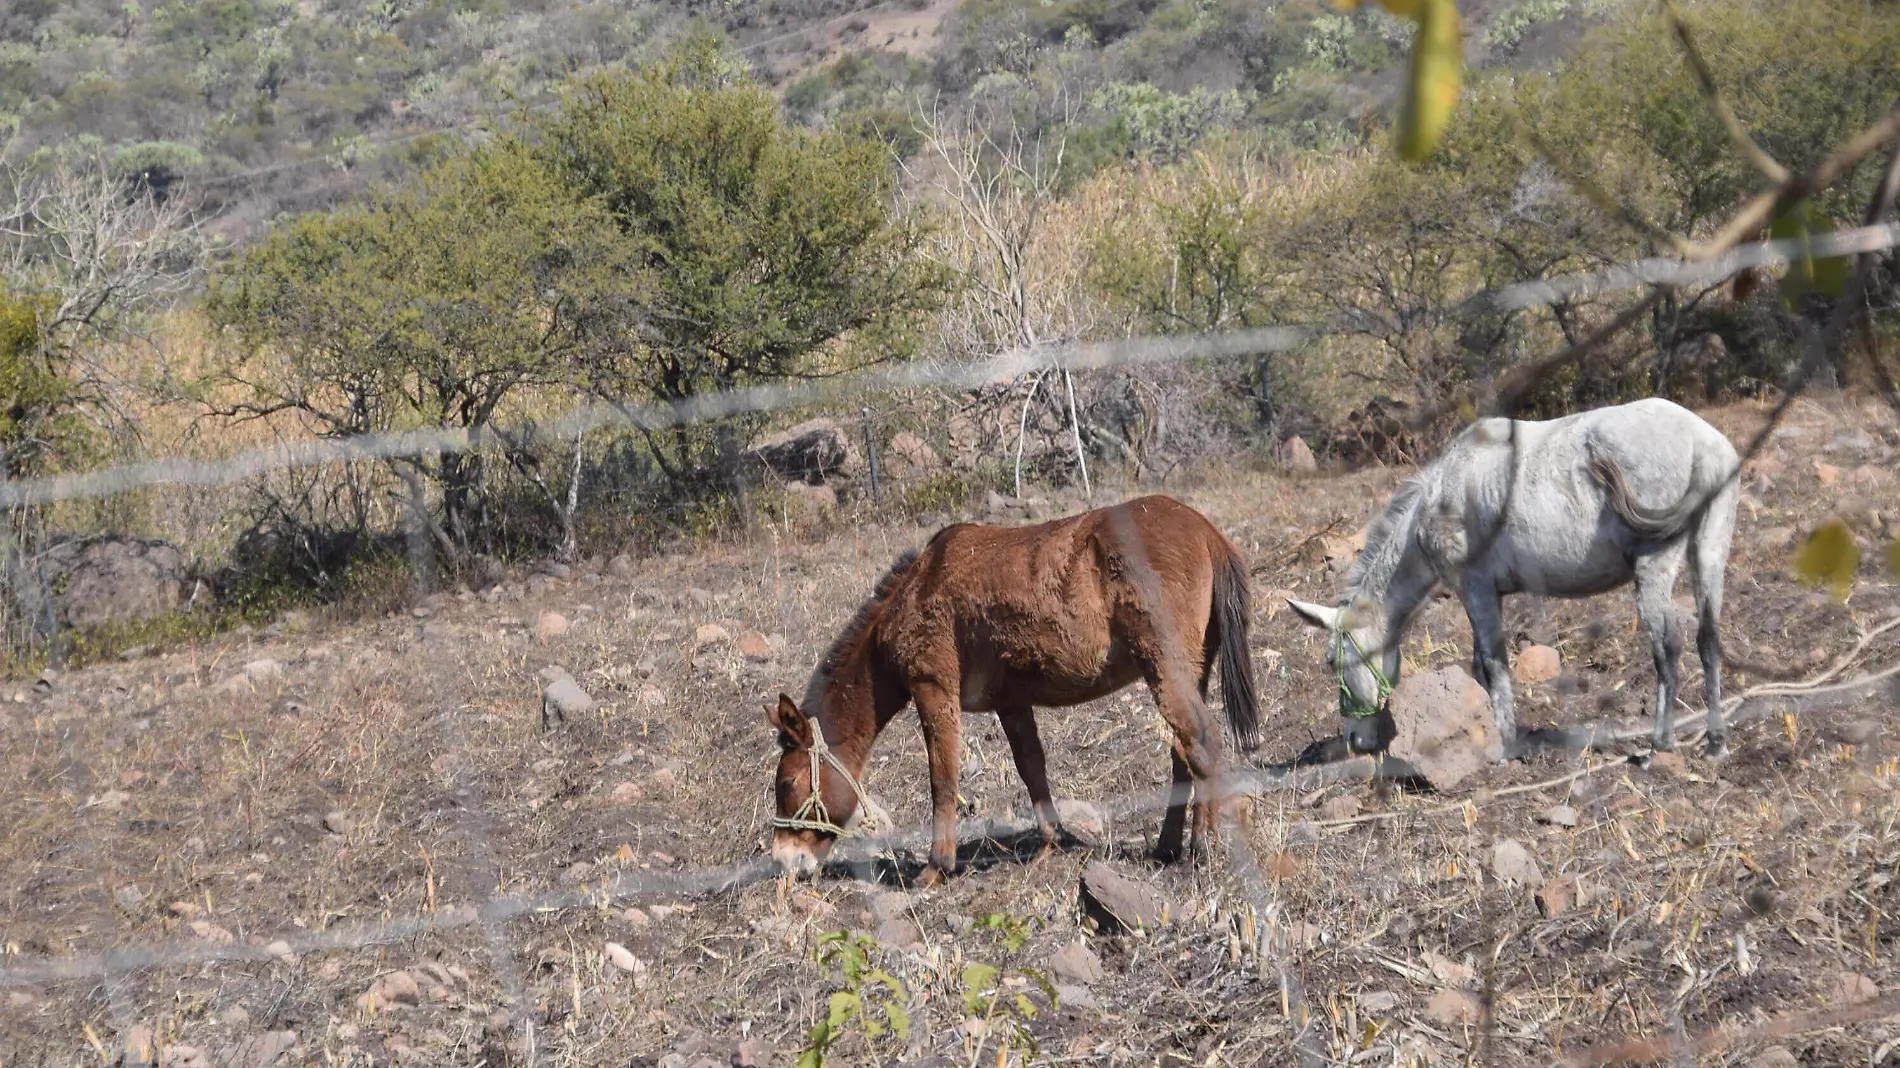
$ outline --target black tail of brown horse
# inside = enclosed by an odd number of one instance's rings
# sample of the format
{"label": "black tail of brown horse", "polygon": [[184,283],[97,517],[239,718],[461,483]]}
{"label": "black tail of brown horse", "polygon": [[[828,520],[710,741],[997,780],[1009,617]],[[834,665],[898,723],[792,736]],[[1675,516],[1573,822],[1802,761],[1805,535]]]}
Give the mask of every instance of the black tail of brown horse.
{"label": "black tail of brown horse", "polygon": [[1231,546],[1227,546],[1225,556],[1216,566],[1210,619],[1207,631],[1205,655],[1211,659],[1218,654],[1223,704],[1237,743],[1244,752],[1258,747],[1259,712],[1253,665],[1249,649],[1249,631],[1252,612],[1250,576],[1245,562]]}

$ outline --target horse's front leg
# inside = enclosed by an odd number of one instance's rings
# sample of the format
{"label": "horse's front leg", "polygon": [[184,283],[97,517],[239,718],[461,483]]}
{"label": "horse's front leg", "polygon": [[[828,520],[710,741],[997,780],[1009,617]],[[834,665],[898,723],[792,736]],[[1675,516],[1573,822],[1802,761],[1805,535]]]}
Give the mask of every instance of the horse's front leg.
{"label": "horse's front leg", "polygon": [[1514,712],[1514,697],[1509,669],[1501,597],[1494,585],[1468,574],[1462,584],[1462,597],[1472,629],[1474,676],[1487,691],[1496,727],[1507,758],[1514,758],[1519,751]]}
{"label": "horse's front leg", "polygon": [[957,691],[934,682],[915,684],[911,690],[919,711],[927,753],[933,814],[933,834],[928,865],[920,878],[922,885],[939,885],[957,869],[957,802],[961,747],[961,709]]}
{"label": "horse's front leg", "polygon": [[1034,810],[1042,843],[1038,860],[1052,852],[1058,846],[1060,825],[1046,773],[1046,759],[1032,709],[1026,706],[1001,709],[999,716],[1018,771],[1028,791]]}

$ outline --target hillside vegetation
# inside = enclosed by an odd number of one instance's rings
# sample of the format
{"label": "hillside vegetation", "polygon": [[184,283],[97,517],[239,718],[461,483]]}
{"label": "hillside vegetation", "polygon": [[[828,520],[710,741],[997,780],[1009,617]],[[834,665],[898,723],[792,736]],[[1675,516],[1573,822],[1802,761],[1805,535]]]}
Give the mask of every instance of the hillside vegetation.
{"label": "hillside vegetation", "polygon": [[[1835,309],[1840,263],[1647,296],[1621,291],[1503,312],[1467,304],[1480,291],[1683,250],[1764,185],[1720,117],[1725,107],[1774,166],[1800,174],[1900,103],[1900,10],[1866,0],[1703,0],[1683,8],[1721,103],[1711,104],[1662,11],[1588,4],[1468,5],[1471,74],[1444,141],[1422,166],[1394,159],[1385,130],[1407,37],[1388,16],[1299,4],[1146,6],[975,0],[942,20],[932,49],[867,48],[801,67],[761,33],[812,13],[730,10],[735,38],[706,21],[612,38],[618,52],[531,65],[528,28],[608,17],[604,6],[524,11],[182,4],[86,23],[84,6],[9,9],[8,104],[25,118],[7,169],[5,465],[15,479],[153,456],[213,457],[287,438],[430,429],[467,433],[481,450],[263,474],[240,486],[141,492],[24,512],[13,535],[29,546],[110,529],[181,542],[228,611],[274,611],[288,596],[391,595],[390,568],[473,582],[503,559],[655,546],[776,523],[789,533],[882,509],[940,516],[995,491],[1166,484],[1204,465],[1269,459],[1297,432],[1326,460],[1416,460],[1479,404],[1497,376],[1626,317],[1636,328],[1514,401],[1531,415],[1655,393],[1694,401],[1777,389]],[[395,123],[398,87],[495,66],[534,71],[537,106],[498,119],[480,138],[443,138],[336,207],[278,217],[232,248],[201,226],[195,196],[223,170],[281,160],[253,137],[216,141],[246,114],[301,115],[319,86],[382,86],[377,123]],[[1048,367],[1001,386],[835,398],[855,421],[824,470],[787,472],[747,448],[811,410],[670,427],[651,413],[717,390],[804,381],[923,356],[957,363],[1025,346],[1290,323],[1319,327],[1323,338],[1273,357],[1073,375]],[[1855,353],[1826,372],[1882,382],[1897,292],[1894,256],[1872,259]],[[1858,223],[1884,168],[1873,152],[1774,224],[1784,234]],[[160,122],[74,118],[70,86],[43,79],[82,37],[110,60],[99,99]],[[263,88],[248,81],[276,46],[310,60],[323,26],[347,35],[350,70],[393,56],[387,79],[331,78],[299,60]],[[125,87],[154,69],[183,74],[192,49],[203,92],[180,111]],[[571,436],[544,428],[581,399],[619,406],[629,425]],[[16,642],[48,639],[47,578],[8,609]],[[866,445],[905,457],[874,493],[855,453]],[[459,60],[445,51],[470,26],[496,33]],[[127,163],[161,140],[178,167]]]}

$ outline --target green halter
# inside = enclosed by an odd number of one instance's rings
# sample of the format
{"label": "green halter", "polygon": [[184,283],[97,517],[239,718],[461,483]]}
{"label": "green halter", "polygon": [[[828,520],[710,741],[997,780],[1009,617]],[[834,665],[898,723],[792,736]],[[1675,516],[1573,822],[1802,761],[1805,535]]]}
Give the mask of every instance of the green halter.
{"label": "green halter", "polygon": [[1364,665],[1371,671],[1378,685],[1378,694],[1375,703],[1368,705],[1361,702],[1346,682],[1344,667],[1335,656],[1336,678],[1341,697],[1341,715],[1350,718],[1365,718],[1374,716],[1390,696],[1395,687],[1379,667],[1367,655],[1349,628],[1337,628],[1336,633],[1345,638]]}

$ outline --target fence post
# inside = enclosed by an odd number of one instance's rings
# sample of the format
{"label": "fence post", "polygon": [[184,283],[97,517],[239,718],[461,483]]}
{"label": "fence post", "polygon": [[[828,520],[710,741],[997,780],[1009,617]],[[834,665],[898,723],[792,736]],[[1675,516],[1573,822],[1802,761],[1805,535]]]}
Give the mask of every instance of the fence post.
{"label": "fence post", "polygon": [[863,433],[874,505],[881,506],[881,493],[878,464],[874,441],[870,408],[866,406],[861,408],[863,423]]}

